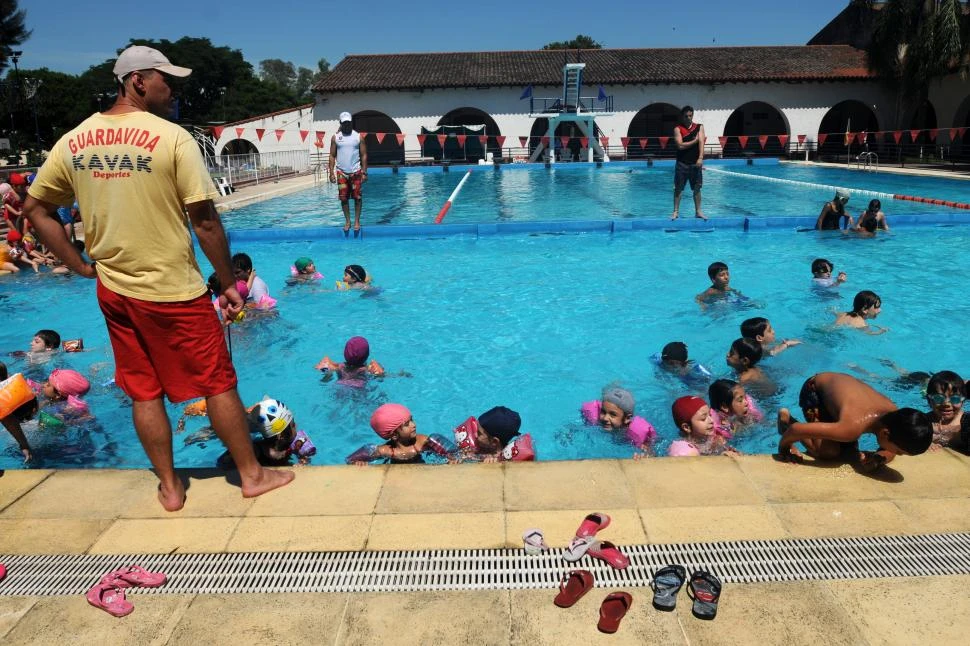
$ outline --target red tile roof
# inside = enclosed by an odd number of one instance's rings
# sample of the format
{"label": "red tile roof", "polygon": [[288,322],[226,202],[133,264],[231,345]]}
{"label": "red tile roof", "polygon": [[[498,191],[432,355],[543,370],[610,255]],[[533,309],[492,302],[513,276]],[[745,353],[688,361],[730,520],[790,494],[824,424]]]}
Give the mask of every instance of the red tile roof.
{"label": "red tile roof", "polygon": [[786,81],[825,81],[870,79],[874,77],[867,69],[864,52],[846,45],[819,45],[815,46],[732,47],[649,49],[554,50],[355,55],[345,57],[327,77],[313,87],[316,92],[331,92],[541,85],[560,85],[563,62],[586,62],[584,77],[585,84],[645,84]]}

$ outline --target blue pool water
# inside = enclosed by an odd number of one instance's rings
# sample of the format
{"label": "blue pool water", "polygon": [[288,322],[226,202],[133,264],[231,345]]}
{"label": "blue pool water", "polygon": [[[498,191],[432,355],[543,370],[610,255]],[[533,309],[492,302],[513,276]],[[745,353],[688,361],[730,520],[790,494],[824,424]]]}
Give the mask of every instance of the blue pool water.
{"label": "blue pool water", "polygon": [[[782,388],[778,396],[760,403],[772,415],[780,405],[795,406],[801,381],[816,371],[862,368],[901,405],[923,406],[918,392],[892,389],[891,371],[879,362],[887,358],[910,370],[952,369],[966,373],[962,277],[967,275],[970,226],[904,227],[875,239],[778,230],[756,232],[666,233],[660,231],[389,240],[236,243],[233,251],[247,251],[279,301],[279,315],[233,327],[232,345],[244,402],[253,404],[265,394],[284,400],[319,447],[316,464],[339,464],[356,446],[376,440],[367,420],[377,404],[393,400],[410,406],[420,433],[447,432],[466,418],[501,403],[521,412],[524,432],[532,433],[541,460],[631,456],[632,448],[578,422],[578,405],[597,396],[603,386],[616,382],[630,389],[637,398],[637,412],[658,427],[661,453],[676,434],[669,417],[671,401],[689,390],[657,374],[649,358],[671,339],[687,341],[691,355],[720,375],[729,374],[723,358],[743,319],[761,315],[770,318],[780,337],[800,337],[805,343],[763,363]],[[76,278],[24,275],[0,280],[0,298],[5,312],[0,347],[5,352],[25,348],[36,329],[53,326],[65,338],[84,337],[87,352],[59,355],[53,364],[27,367],[21,358],[4,357],[12,372],[23,369],[40,380],[56,365],[72,366],[90,375],[95,386],[88,398],[97,420],[64,433],[27,428],[39,457],[35,466],[140,467],[149,466],[135,437],[124,397],[106,382],[112,377],[112,356],[92,283]],[[339,358],[346,338],[360,333],[371,341],[372,355],[391,372],[408,371],[412,377],[390,377],[361,391],[322,382],[312,366],[325,354]],[[705,267],[715,259],[730,264],[733,285],[756,301],[754,309],[700,311],[692,298],[709,284]],[[873,289],[883,298],[883,313],[876,322],[891,329],[881,337],[828,329],[834,311],[847,309],[856,290]],[[824,255],[850,276],[839,298],[822,300],[808,289],[810,261]],[[184,445],[184,439],[203,425],[204,419],[192,418],[185,434],[174,438],[178,466],[211,466],[222,450],[218,442]],[[328,290],[345,264],[362,263],[384,289],[377,297]],[[326,280],[318,286],[285,287],[289,265],[300,255],[312,256]],[[737,446],[744,452],[770,453],[778,441],[772,424],[764,424],[737,437]],[[0,434],[0,468],[19,468],[18,450],[10,438]]]}
{"label": "blue pool water", "polygon": [[[534,165],[512,165],[498,172],[488,167],[475,167],[446,218],[447,223],[540,221],[645,218],[667,218],[671,214],[673,170],[669,164],[648,168],[643,164],[612,164],[599,168],[586,164],[561,164],[550,170]],[[818,216],[822,206],[835,192],[828,186],[839,186],[965,202],[970,200],[970,185],[967,181],[873,173],[762,162],[751,166],[710,162],[704,176],[704,210],[710,217]],[[465,172],[455,168],[446,174],[436,167],[426,172],[374,173],[364,186],[364,225],[431,223]],[[269,228],[343,225],[335,185],[323,184],[296,194],[241,208],[223,215],[229,228]],[[887,216],[952,212],[950,208],[881,198]],[[848,211],[855,217],[864,210],[872,196],[859,193],[849,202]],[[694,215],[689,190],[682,206],[686,216]],[[790,179],[816,186],[765,181],[765,177]]]}

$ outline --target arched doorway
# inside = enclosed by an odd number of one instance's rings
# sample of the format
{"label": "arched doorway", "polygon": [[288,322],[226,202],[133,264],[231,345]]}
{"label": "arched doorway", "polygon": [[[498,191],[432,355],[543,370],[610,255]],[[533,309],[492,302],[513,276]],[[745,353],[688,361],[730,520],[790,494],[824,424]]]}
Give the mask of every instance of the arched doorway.
{"label": "arched doorway", "polygon": [[[501,135],[501,131],[492,117],[482,110],[471,107],[462,107],[450,111],[437,121],[438,130],[427,130],[431,135],[425,141],[423,156],[432,156],[438,159],[459,160],[474,162],[485,158],[486,152],[490,152],[496,157],[501,157],[501,148],[495,138]],[[448,134],[443,151],[434,134]],[[488,137],[486,146],[482,145],[479,138],[482,134]],[[465,137],[462,145],[456,137],[450,135],[461,135]]]}
{"label": "arched doorway", "polygon": [[[870,133],[867,141],[875,144],[875,137],[872,133],[879,131],[878,121],[872,109],[867,105],[857,100],[845,100],[835,105],[827,111],[820,123],[818,133],[826,135],[824,143],[818,147],[819,156],[836,156],[846,154],[845,134],[847,130],[854,133],[866,132]],[[852,145],[860,148],[860,144],[856,138],[850,145],[849,149],[851,154]]]}
{"label": "arched doorway", "polygon": [[[763,149],[758,139],[759,135],[788,135],[788,122],[783,114],[774,106],[763,101],[750,101],[734,110],[724,126],[724,137],[732,137],[724,147],[724,156],[735,155],[742,153],[757,155],[784,155],[785,151],[777,137],[769,137]],[[750,137],[744,147],[736,138],[740,136]],[[712,133],[708,133],[709,140]]]}
{"label": "arched doorway", "polygon": [[970,94],[961,103],[956,112],[952,127],[964,129],[962,134],[958,133],[950,138],[953,155],[954,158],[964,161],[970,158],[970,145],[965,145],[965,140],[970,134],[967,130],[970,130]]}
{"label": "arched doorway", "polygon": [[[634,117],[628,129],[627,135],[629,139],[627,158],[643,158],[648,154],[660,156],[672,156],[676,155],[676,149],[672,144],[672,139],[668,141],[667,146],[662,148],[656,138],[661,137],[672,137],[674,128],[678,124],[680,117],[680,108],[668,103],[653,103],[641,109]],[[650,138],[645,149],[639,140],[643,138]]]}
{"label": "arched doorway", "polygon": [[[404,148],[395,135],[401,133],[400,128],[392,118],[381,112],[373,110],[362,110],[353,115],[353,128],[358,132],[367,133],[366,144],[369,165],[388,165],[393,161],[404,163]],[[382,140],[378,141],[377,134],[383,134]]]}
{"label": "arched doorway", "polygon": [[[550,148],[555,151],[558,160],[585,161],[586,159],[581,139],[586,136],[575,122],[564,121],[559,123],[549,144]],[[528,153],[530,157],[539,145],[542,137],[546,136],[549,126],[548,118],[536,118],[532,126],[528,143]],[[599,138],[601,134],[598,124],[593,123],[594,137]],[[565,151],[563,147],[561,137],[569,137]]]}
{"label": "arched doorway", "polygon": [[229,141],[224,145],[220,155],[222,156],[250,154],[259,154],[257,147],[251,142],[245,139],[238,138]]}

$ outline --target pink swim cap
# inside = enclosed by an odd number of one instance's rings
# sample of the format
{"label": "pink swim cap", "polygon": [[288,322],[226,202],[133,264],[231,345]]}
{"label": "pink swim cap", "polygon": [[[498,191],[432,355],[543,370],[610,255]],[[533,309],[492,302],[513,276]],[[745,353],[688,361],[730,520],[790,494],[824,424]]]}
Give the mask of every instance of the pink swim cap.
{"label": "pink swim cap", "polygon": [[394,431],[408,421],[412,415],[408,408],[402,405],[393,403],[389,403],[381,406],[373,413],[370,422],[371,427],[378,435],[384,439],[390,438]]}
{"label": "pink swim cap", "polygon": [[247,299],[249,295],[249,291],[248,286],[246,281],[237,280],[235,285],[236,289],[240,296],[243,300]]}
{"label": "pink swim cap", "polygon": [[49,382],[60,394],[66,397],[71,396],[79,397],[87,393],[90,389],[90,382],[81,374],[75,370],[67,369],[56,369],[49,375]]}

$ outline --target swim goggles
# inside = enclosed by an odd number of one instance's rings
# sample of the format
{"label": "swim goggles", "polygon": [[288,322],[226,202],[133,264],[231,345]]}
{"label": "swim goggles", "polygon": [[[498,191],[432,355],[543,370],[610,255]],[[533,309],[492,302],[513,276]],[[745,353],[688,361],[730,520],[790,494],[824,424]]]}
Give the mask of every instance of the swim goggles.
{"label": "swim goggles", "polygon": [[947,396],[939,393],[927,394],[928,400],[934,405],[938,406],[943,404],[948,401],[950,404],[955,406],[961,404],[965,399],[965,397],[961,395],[953,395]]}

